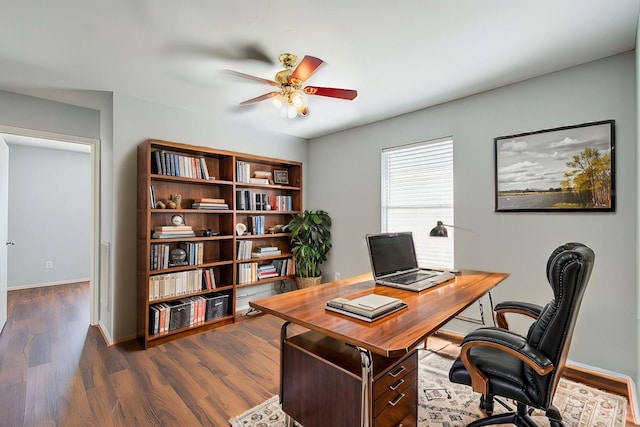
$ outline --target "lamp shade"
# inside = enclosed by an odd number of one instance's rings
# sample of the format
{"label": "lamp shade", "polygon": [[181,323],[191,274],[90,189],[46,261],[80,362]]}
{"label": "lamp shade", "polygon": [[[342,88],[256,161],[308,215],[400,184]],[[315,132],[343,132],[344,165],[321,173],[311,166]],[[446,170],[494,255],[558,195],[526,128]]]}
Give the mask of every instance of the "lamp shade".
{"label": "lamp shade", "polygon": [[442,221],[437,221],[437,225],[433,228],[431,230],[429,235],[432,237],[448,237],[448,233],[446,228]]}

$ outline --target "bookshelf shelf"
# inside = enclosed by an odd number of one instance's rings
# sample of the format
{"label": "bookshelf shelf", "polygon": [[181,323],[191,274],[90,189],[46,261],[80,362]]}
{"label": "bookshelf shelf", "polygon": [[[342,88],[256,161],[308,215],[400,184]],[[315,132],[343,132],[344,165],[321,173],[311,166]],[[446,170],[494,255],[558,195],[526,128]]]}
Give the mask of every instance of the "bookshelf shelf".
{"label": "bookshelf shelf", "polygon": [[[285,266],[293,264],[288,233],[266,233],[276,226],[287,224],[292,216],[302,211],[302,163],[159,140],[148,140],[138,145],[137,274],[137,338],[144,348],[235,322],[237,289],[295,278]],[[241,259],[238,252],[241,244],[244,248],[269,247],[277,251],[272,255]],[[288,184],[266,182],[275,172],[286,171]],[[183,236],[173,235],[179,231],[173,222],[175,215],[182,217]],[[238,236],[235,229],[237,223],[244,223],[251,234]],[[262,270],[275,268],[281,275],[254,281],[258,277],[268,275]],[[185,266],[171,260],[171,256],[182,256],[177,248],[186,252]],[[181,201],[177,209],[161,208],[159,200],[168,208],[178,194]],[[189,320],[183,316],[184,309],[189,311]],[[181,323],[166,323],[168,318]],[[248,265],[254,271],[247,274]]]}
{"label": "bookshelf shelf", "polygon": [[[262,280],[254,281],[249,283],[245,283],[236,285],[236,288],[244,288],[266,283],[270,283],[274,281],[274,279],[264,279],[266,280]],[[285,280],[294,279],[296,275],[289,275],[285,276],[281,276],[276,280]]]}
{"label": "bookshelf shelf", "polygon": [[[165,333],[154,335],[149,337],[149,343],[160,340],[167,341],[167,337],[171,340],[179,338],[181,336],[185,336],[185,332],[191,332],[189,335],[193,334],[194,331],[200,332],[211,329],[206,327],[220,323],[228,324],[231,320],[232,322],[234,316],[229,315],[223,317],[203,322],[197,325],[178,328],[174,330]],[[154,343],[149,345],[155,345]]]}
{"label": "bookshelf shelf", "polygon": [[288,238],[289,234],[287,233],[270,233],[272,234],[266,233],[268,234],[251,235],[247,235],[239,236],[235,239],[240,240],[261,239],[267,239],[276,237],[277,238],[281,238],[283,237]]}

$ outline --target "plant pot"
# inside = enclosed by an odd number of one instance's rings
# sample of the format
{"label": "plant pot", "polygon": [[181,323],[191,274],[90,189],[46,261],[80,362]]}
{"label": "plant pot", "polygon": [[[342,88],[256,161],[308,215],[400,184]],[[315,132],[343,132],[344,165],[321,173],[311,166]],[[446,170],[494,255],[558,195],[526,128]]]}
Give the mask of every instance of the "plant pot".
{"label": "plant pot", "polygon": [[322,277],[321,276],[319,277],[296,277],[296,281],[298,289],[301,289],[320,285]]}

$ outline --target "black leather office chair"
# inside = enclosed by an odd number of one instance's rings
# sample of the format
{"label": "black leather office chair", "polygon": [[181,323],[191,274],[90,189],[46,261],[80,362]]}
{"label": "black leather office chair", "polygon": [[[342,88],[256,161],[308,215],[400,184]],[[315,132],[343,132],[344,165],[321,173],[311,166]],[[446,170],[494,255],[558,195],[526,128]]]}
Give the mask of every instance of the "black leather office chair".
{"label": "black leather office chair", "polygon": [[[480,328],[468,334],[461,343],[461,353],[450,369],[449,378],[453,382],[472,386],[473,390],[481,394],[480,406],[489,417],[472,422],[468,427],[473,427],[509,423],[519,426],[532,427],[537,425],[529,415],[533,408],[544,409],[552,427],[563,427],[561,413],[551,404],[565,364],[580,304],[593,267],[594,254],[591,249],[581,243],[568,243],[557,248],[551,255],[547,263],[547,276],[555,297],[543,308],[534,304],[508,301],[495,306],[497,327]],[[526,338],[508,329],[505,313],[518,313],[537,319],[530,325]],[[494,396],[501,396],[516,401],[517,411],[492,415]]]}

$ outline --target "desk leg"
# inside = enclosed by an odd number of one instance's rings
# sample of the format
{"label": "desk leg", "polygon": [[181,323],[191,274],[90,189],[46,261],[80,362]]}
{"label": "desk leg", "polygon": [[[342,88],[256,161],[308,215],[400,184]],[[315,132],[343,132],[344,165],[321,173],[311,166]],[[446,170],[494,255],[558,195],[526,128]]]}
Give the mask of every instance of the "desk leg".
{"label": "desk leg", "polygon": [[284,355],[284,344],[286,340],[287,336],[287,329],[291,322],[285,321],[281,327],[280,355],[280,382],[279,401],[282,406],[283,400],[283,383]]}
{"label": "desk leg", "polygon": [[372,361],[372,356],[370,351],[359,347],[355,347],[359,352],[361,356],[362,378],[361,380],[362,384],[361,407],[361,427],[372,427],[372,421],[370,418],[372,411],[371,409],[373,404],[371,400],[372,392],[370,389],[371,379],[371,374],[373,370]]}

